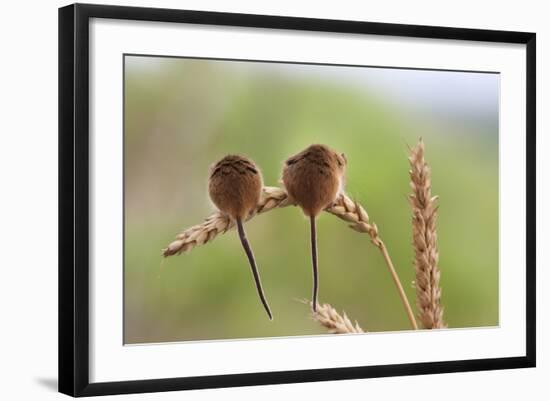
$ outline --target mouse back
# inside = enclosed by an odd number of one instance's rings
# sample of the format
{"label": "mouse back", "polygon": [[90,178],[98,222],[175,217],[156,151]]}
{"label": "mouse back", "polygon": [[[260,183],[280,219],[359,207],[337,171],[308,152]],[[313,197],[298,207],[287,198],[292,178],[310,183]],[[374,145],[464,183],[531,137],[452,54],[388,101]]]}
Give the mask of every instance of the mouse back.
{"label": "mouse back", "polygon": [[219,210],[233,218],[243,220],[247,218],[250,213],[254,211],[260,199],[262,191],[263,185],[261,174],[258,168],[253,161],[243,156],[235,155],[228,155],[212,166],[209,181],[209,194],[212,201],[217,206]]}
{"label": "mouse back", "polygon": [[336,200],[337,196],[341,193],[344,182],[346,160],[344,156],[324,145],[315,144],[310,146],[301,152],[287,159],[284,165],[282,179],[290,198],[300,206],[306,215],[314,217]]}

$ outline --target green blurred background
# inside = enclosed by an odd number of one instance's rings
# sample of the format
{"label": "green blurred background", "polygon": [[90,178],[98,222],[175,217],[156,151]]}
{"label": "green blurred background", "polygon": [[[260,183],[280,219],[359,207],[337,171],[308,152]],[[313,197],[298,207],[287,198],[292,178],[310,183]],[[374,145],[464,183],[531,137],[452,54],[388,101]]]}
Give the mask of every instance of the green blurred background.
{"label": "green blurred background", "polygon": [[[347,192],[362,203],[378,226],[411,302],[415,303],[413,256],[411,241],[411,214],[407,199],[409,188],[407,147],[423,137],[433,174],[433,193],[441,196],[438,226],[442,295],[446,321],[451,328],[498,325],[498,119],[499,75],[493,74],[356,67],[298,65],[270,63],[125,56],[125,190],[124,343],[134,343],[322,334],[327,332],[311,319],[308,306],[298,301],[310,297],[312,283],[308,223],[298,208],[286,208],[255,217],[245,226],[258,263],[266,294],[274,314],[274,322],[268,320],[257,296],[246,257],[234,230],[184,255],[169,257],[161,268],[161,251],[180,230],[200,222],[214,210],[206,189],[209,166],[228,153],[246,154],[262,167],[265,185],[278,185],[283,160],[312,143],[324,143],[346,154],[348,161]],[[409,330],[408,320],[384,261],[367,236],[356,233],[335,217],[325,214],[318,219],[320,274],[320,299],[355,319],[368,331]]]}

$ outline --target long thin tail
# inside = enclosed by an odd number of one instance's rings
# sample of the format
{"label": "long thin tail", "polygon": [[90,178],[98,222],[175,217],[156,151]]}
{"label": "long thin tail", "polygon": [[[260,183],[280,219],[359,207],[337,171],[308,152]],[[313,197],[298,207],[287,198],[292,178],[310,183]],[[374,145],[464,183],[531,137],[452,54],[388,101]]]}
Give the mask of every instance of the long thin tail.
{"label": "long thin tail", "polygon": [[268,315],[270,320],[273,320],[272,314],[269,306],[265,297],[259,275],[254,256],[250,246],[247,239],[241,219],[237,219],[237,226],[240,239],[249,261],[254,278],[255,283],[258,294],[265,309]]}
{"label": "long thin tail", "polygon": [[318,286],[318,272],[317,249],[316,226],[316,218],[313,214],[310,218],[311,242],[312,261],[313,275],[313,296],[312,298],[313,312],[317,312]]}

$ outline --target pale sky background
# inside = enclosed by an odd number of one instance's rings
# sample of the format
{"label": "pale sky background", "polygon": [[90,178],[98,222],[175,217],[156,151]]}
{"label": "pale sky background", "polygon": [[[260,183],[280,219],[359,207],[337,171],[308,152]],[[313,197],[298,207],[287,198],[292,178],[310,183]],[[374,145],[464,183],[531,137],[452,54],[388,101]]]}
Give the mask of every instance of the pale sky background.
{"label": "pale sky background", "polygon": [[[498,117],[500,90],[500,74],[496,73],[426,70],[372,67],[354,67],[323,65],[290,64],[278,63],[226,61],[220,60],[229,69],[234,69],[235,74],[268,74],[282,75],[286,78],[303,80],[309,77],[316,81],[334,82],[339,85],[347,83],[359,90],[363,90],[380,95],[389,102],[436,119],[463,119],[482,120],[493,125],[498,124]],[[126,65],[131,68],[155,69],[163,65],[163,61],[171,59],[152,57],[131,57],[132,62]]]}

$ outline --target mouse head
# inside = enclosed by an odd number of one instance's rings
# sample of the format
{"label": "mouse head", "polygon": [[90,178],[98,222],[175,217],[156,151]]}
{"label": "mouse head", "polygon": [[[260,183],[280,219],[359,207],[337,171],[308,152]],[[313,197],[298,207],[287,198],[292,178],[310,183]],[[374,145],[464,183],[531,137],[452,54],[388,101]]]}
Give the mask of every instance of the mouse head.
{"label": "mouse head", "polygon": [[306,148],[302,153],[312,160],[315,160],[330,168],[331,170],[336,171],[340,175],[344,175],[346,170],[347,164],[347,159],[344,153],[339,153],[325,145],[321,144],[314,144]]}

